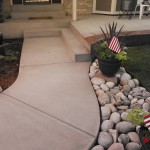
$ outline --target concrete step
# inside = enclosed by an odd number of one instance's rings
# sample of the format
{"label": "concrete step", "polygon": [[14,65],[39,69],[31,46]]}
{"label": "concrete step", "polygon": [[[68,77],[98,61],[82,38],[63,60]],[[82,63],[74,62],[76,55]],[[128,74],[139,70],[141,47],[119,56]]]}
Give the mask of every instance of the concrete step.
{"label": "concrete step", "polygon": [[[27,20],[19,19],[11,20],[8,22],[4,24],[0,24],[0,29],[3,34],[4,38],[14,38],[23,37],[23,32],[26,30],[36,29],[53,28],[68,28],[70,25],[70,19],[69,19],[65,17],[63,18],[59,18],[58,20],[58,18],[43,20]],[[7,29],[12,29],[10,30]]]}
{"label": "concrete step", "polygon": [[61,32],[61,29],[59,28],[46,28],[42,29],[35,29],[25,30],[24,33],[24,38],[28,38],[41,37],[56,37],[60,36]]}
{"label": "concrete step", "polygon": [[39,12],[46,11],[58,11],[63,10],[63,5],[61,4],[53,4],[49,5],[51,4],[43,5],[21,5],[17,4],[19,5],[12,5],[12,12],[34,12],[35,11],[36,12],[41,11]]}
{"label": "concrete step", "polygon": [[61,35],[63,39],[66,46],[68,52],[71,57],[74,61],[82,62],[83,61],[90,61],[90,54],[87,49],[84,45],[73,32],[71,29],[69,29],[65,28],[67,29],[62,29],[61,31]]}
{"label": "concrete step", "polygon": [[29,12],[12,12],[11,15],[12,19],[27,19],[31,17],[56,17],[54,18],[59,17],[65,17],[66,15],[65,11],[61,10],[63,11],[51,11],[39,12],[41,11],[37,12],[31,12],[33,11]]}

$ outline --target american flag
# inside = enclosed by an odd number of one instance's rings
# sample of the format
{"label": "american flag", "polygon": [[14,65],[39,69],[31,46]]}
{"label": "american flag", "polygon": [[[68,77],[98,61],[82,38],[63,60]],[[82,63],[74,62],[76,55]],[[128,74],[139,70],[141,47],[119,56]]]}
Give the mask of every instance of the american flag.
{"label": "american flag", "polygon": [[109,49],[110,49],[115,52],[118,53],[120,53],[121,49],[119,41],[117,37],[115,36],[113,36],[111,40],[109,45]]}
{"label": "american flag", "polygon": [[146,116],[145,115],[144,120],[145,125],[150,131],[150,115]]}

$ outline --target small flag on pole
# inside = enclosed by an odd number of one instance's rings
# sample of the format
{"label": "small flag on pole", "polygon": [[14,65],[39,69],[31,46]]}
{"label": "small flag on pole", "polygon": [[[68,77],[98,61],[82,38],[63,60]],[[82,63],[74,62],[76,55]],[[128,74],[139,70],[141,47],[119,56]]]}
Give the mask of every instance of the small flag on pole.
{"label": "small flag on pole", "polygon": [[109,45],[109,49],[110,49],[115,52],[118,53],[120,53],[121,49],[119,41],[117,37],[115,36],[113,36],[111,40]]}
{"label": "small flag on pole", "polygon": [[145,115],[144,120],[145,125],[150,131],[150,115],[146,116]]}

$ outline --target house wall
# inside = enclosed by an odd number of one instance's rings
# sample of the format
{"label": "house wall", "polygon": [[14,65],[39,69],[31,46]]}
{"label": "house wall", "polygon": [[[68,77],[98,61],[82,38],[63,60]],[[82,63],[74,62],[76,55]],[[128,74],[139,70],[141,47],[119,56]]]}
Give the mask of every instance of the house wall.
{"label": "house wall", "polygon": [[[77,13],[80,14],[91,14],[92,12],[93,0],[77,0],[78,5],[77,6]],[[11,9],[10,0],[3,0],[3,12],[5,16],[8,15],[6,16],[10,15]],[[66,11],[67,14],[70,15],[72,14],[72,0],[63,0],[64,2],[64,7]]]}
{"label": "house wall", "polygon": [[11,9],[10,0],[3,0],[3,13],[5,17],[9,17],[11,12]]}
{"label": "house wall", "polygon": [[[91,14],[92,13],[93,1],[94,0],[77,0],[77,14]],[[72,13],[72,0],[64,0],[64,7],[68,15],[71,15]]]}

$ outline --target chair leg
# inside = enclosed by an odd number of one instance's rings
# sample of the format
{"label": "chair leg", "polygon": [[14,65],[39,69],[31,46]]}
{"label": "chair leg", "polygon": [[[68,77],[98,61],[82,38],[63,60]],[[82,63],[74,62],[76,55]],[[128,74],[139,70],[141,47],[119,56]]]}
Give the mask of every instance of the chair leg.
{"label": "chair leg", "polygon": [[134,17],[138,6],[136,5],[134,12]]}

